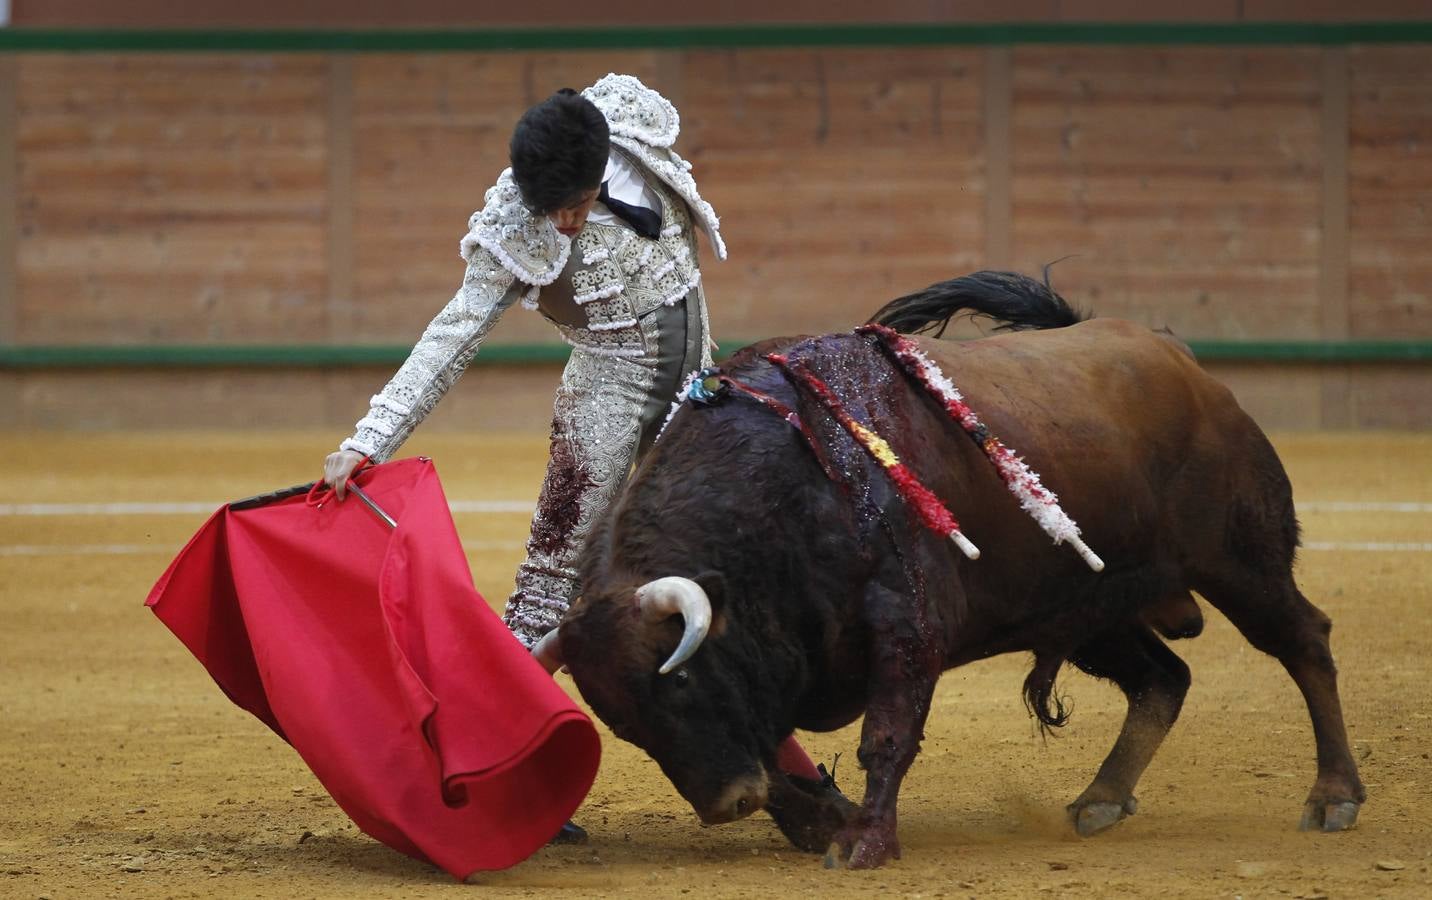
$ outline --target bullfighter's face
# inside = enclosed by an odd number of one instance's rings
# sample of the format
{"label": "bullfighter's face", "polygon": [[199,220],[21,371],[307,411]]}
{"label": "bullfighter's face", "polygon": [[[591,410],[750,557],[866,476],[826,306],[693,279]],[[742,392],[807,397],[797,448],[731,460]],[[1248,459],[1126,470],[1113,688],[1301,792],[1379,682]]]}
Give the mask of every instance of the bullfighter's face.
{"label": "bullfighter's face", "polygon": [[568,205],[547,214],[559,232],[568,237],[574,237],[582,230],[597,200],[599,188],[594,188],[580,192]]}
{"label": "bullfighter's face", "polygon": [[705,824],[712,825],[739,819],[766,806],[768,788],[767,761],[773,761],[776,740],[761,737],[750,714],[752,706],[741,672],[725,667],[720,637],[710,637],[689,660],[664,675],[657,670],[682,638],[680,620],[646,624],[634,616],[610,616],[616,604],[585,601],[573,607],[562,627],[562,643],[567,665],[583,697],[615,735],[647,751]]}

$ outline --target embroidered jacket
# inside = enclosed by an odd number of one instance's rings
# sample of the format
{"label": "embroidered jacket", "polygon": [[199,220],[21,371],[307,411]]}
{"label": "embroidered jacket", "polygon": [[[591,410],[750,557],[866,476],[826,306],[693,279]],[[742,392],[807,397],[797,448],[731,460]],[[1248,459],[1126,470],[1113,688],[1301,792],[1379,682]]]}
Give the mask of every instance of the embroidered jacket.
{"label": "embroidered jacket", "polygon": [[706,232],[719,259],[727,256],[713,208],[699,196],[687,163],[671,149],[679,131],[679,115],[670,102],[632,76],[610,74],[582,92],[607,117],[613,150],[638,167],[662,201],[662,231],[656,240],[642,238],[621,225],[588,223],[574,241],[558,232],[548,216],[532,214],[523,203],[509,168],[486,193],[484,208],[473,214],[459,248],[467,264],[462,287],[428,326],[404,364],[371,403],[370,410],[340,447],[362,452],[378,463],[390,457],[463,373],[498,318],[516,301],[551,318],[566,343],[599,355],[640,356],[645,353],[636,317],[693,294],[705,327],[707,317],[692,225]]}

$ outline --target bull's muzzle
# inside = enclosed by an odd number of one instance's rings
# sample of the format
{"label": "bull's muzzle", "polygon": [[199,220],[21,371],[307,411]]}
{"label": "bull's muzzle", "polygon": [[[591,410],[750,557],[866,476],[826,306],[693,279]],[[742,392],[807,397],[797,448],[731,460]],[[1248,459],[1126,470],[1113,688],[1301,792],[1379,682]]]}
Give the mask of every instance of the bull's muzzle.
{"label": "bull's muzzle", "polygon": [[676,576],[669,576],[652,581],[637,589],[635,593],[643,618],[649,622],[659,621],[680,614],[684,621],[684,632],[676,649],[659,669],[660,674],[667,674],[694,654],[708,633],[712,619],[712,605],[704,589],[692,579]]}
{"label": "bull's muzzle", "polygon": [[769,785],[765,772],[742,776],[730,782],[710,806],[697,812],[704,825],[716,825],[738,820],[764,808],[767,802]]}

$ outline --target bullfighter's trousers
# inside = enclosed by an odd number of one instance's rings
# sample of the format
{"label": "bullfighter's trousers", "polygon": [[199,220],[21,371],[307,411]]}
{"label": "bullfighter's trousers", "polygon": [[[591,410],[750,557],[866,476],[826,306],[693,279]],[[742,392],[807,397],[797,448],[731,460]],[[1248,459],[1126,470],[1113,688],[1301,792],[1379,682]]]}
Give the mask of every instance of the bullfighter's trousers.
{"label": "bullfighter's trousers", "polygon": [[556,392],[548,468],[532,523],[524,561],[517,572],[515,590],[508,600],[503,620],[522,643],[530,647],[557,624],[579,589],[578,561],[595,524],[617,496],[634,464],[651,448],[687,375],[701,367],[706,337],[695,291],[681,301],[655,310],[637,319],[643,344],[641,356],[610,355],[574,347]]}

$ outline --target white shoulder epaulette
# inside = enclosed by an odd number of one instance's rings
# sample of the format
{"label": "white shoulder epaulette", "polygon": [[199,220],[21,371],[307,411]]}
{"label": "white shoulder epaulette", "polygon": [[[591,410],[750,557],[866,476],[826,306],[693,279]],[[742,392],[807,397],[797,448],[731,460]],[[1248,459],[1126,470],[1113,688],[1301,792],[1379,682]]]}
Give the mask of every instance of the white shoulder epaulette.
{"label": "white shoulder epaulette", "polygon": [[606,116],[611,135],[629,138],[655,147],[668,148],[674,144],[680,130],[679,114],[673,105],[655,90],[648,88],[633,75],[609,74],[581,92]]}
{"label": "white shoulder epaulette", "polygon": [[631,75],[609,74],[581,92],[607,117],[612,142],[632,155],[638,163],[676,192],[690,207],[698,224],[706,231],[719,258],[726,259],[725,245],[719,233],[719,220],[710,204],[700,197],[690,171],[691,165],[671,149],[680,131],[679,115],[675,107],[660,94]]}
{"label": "white shoulder epaulette", "polygon": [[460,253],[469,263],[476,246],[488,250],[504,268],[525,284],[541,287],[549,284],[559,276],[566,264],[572,241],[559,232],[547,216],[534,215],[523,203],[509,167],[503,171],[494,186],[486,192],[484,208],[474,213],[469,220],[470,230],[460,243]]}

